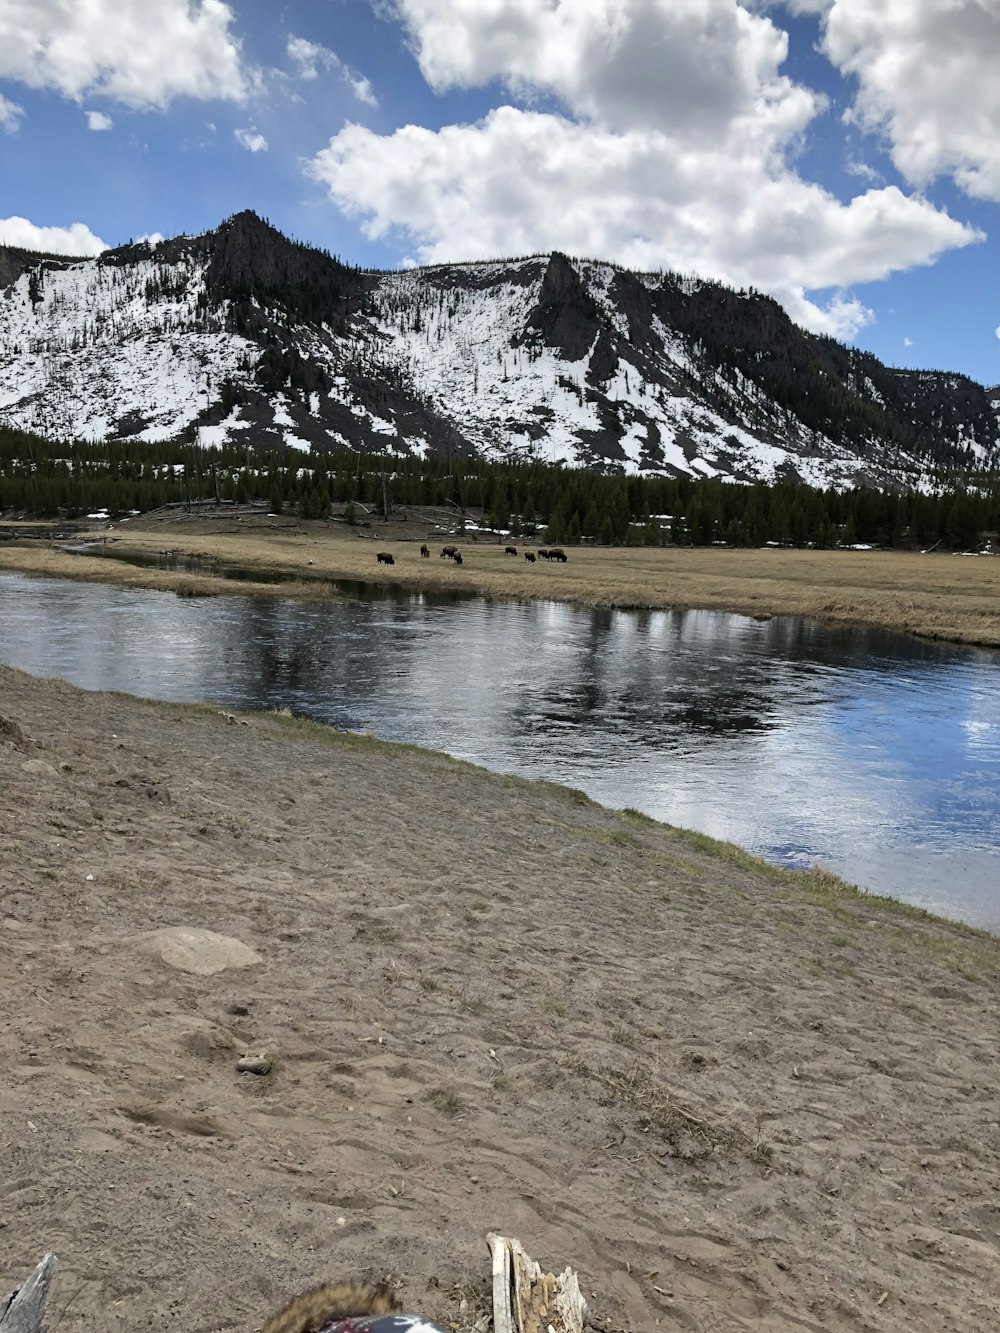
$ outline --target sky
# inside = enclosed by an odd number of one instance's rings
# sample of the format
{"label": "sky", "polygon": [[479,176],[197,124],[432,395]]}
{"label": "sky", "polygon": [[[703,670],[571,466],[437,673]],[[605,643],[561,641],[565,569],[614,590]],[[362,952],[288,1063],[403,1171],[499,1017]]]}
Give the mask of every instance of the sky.
{"label": "sky", "polygon": [[802,326],[869,350],[889,365],[959,371],[990,387],[1000,378],[1000,0],[86,0],[0,0],[0,243],[85,255],[132,239],[204,232],[250,207],[291,237],[321,246],[347,262],[380,268],[551,251],[611,260],[642,271],[670,269],[772,294]]}

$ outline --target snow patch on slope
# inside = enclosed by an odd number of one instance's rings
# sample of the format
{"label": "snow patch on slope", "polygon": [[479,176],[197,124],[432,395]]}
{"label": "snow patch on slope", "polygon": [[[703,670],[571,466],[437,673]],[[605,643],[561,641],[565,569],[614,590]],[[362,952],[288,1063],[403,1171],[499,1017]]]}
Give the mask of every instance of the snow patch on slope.
{"label": "snow patch on slope", "polygon": [[261,355],[255,345],[224,328],[224,309],[210,313],[198,301],[204,291],[204,265],[189,259],[169,266],[150,259],[126,266],[103,265],[94,261],[25,273],[0,298],[0,418],[15,426],[58,437],[98,439],[122,433],[153,441],[175,435],[216,397],[221,380],[245,374]]}

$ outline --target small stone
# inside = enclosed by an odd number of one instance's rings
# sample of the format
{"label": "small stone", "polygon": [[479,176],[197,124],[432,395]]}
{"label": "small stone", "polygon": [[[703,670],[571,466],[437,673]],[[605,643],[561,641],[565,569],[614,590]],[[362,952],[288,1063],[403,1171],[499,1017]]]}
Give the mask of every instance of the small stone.
{"label": "small stone", "polygon": [[236,1067],[238,1072],[264,1076],[270,1073],[273,1067],[272,1061],[263,1055],[253,1056],[247,1055],[238,1060]]}
{"label": "small stone", "polygon": [[22,762],[21,767],[22,771],[26,773],[38,776],[56,776],[57,772],[56,767],[45,760],[39,759],[33,759]]}

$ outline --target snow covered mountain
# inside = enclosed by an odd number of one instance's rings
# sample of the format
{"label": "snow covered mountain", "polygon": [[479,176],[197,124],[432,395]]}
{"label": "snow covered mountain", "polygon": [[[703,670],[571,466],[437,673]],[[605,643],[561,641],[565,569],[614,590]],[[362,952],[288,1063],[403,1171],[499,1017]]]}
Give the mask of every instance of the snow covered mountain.
{"label": "snow covered mountain", "polygon": [[793,475],[816,485],[913,485],[934,468],[979,469],[1000,463],[1000,396],[955,373],[894,371],[868,355],[798,329],[771,298],[669,273],[638,274],[605,263],[550,255],[381,273],[350,268],[317,249],[291,242],[252,213],[241,213],[206,235],[124,246],[86,262],[0,249],[0,421],[57,438],[185,438],[206,444],[465,454],[558,461],[605,470],[764,480]]}

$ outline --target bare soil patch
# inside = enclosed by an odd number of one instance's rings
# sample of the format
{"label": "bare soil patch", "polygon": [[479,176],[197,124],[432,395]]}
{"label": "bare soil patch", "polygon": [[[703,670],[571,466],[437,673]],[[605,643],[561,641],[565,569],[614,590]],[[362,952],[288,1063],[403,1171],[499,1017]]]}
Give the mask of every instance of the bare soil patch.
{"label": "bare soil patch", "polygon": [[[1000,1132],[995,1071],[1000,940],[856,893],[827,876],[780,873],[727,846],[599,806],[566,789],[501,777],[434,755],[271,716],[230,719],[216,711],[89,693],[0,668],[0,1292],[22,1280],[48,1248],[62,1261],[50,1308],[55,1329],[250,1333],[292,1293],[326,1277],[394,1278],[411,1307],[467,1331],[486,1307],[488,1230],[516,1235],[545,1266],[577,1268],[598,1329],[882,1331],[977,1333],[1000,1325]],[[158,945],[180,932],[187,946],[176,955]],[[243,1056],[263,1061],[257,1074],[237,1070]]]}

